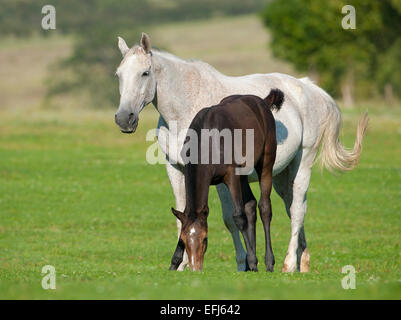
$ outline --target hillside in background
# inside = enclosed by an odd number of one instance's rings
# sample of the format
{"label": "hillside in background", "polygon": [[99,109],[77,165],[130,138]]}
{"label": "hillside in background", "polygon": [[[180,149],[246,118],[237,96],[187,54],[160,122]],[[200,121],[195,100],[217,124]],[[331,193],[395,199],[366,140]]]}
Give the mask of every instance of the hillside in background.
{"label": "hillside in background", "polygon": [[[281,72],[296,75],[290,65],[272,57],[268,44],[270,38],[257,15],[247,15],[235,17],[222,17],[192,22],[171,23],[147,28],[143,30],[149,34],[153,45],[171,52],[185,59],[196,58],[209,63],[227,75],[242,75],[252,73],[258,73]],[[2,99],[0,108],[19,108],[36,106],[42,104],[47,88],[46,84],[66,75],[60,70],[50,72],[50,67],[59,60],[68,56],[71,52],[73,43],[69,37],[58,36],[52,37],[35,37],[28,39],[8,39],[0,41],[0,95]],[[88,107],[92,100],[79,95],[70,94],[55,99],[55,105],[75,108]],[[130,46],[139,41],[140,33],[134,38],[121,34]],[[118,84],[116,78],[113,90],[118,91]],[[115,39],[115,49],[118,53],[117,43]]]}

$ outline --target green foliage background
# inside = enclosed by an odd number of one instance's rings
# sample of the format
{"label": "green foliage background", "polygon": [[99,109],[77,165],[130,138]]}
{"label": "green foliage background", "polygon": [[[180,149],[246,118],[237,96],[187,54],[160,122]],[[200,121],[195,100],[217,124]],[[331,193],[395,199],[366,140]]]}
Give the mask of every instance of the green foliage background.
{"label": "green foliage background", "polygon": [[[300,71],[314,70],[319,74],[319,83],[333,95],[339,96],[341,84],[351,72],[354,79],[357,96],[369,97],[382,92],[386,84],[392,85],[396,94],[401,97],[401,84],[399,72],[401,68],[401,0],[330,0],[326,1],[312,0],[276,0],[270,2],[265,8],[262,14],[263,19],[272,34],[271,46],[275,55],[292,63]],[[341,24],[342,18],[346,15],[341,13],[341,8],[346,5],[354,6],[356,14],[356,29],[343,29]]]}
{"label": "green foliage background", "polygon": [[[218,1],[206,0],[195,1],[187,0],[122,0],[117,2],[110,0],[90,0],[86,1],[72,0],[3,0],[0,9],[0,35],[26,37],[35,34],[50,35],[41,28],[41,7],[46,4],[54,5],[57,11],[57,33],[74,36],[74,46],[71,55],[55,66],[49,76],[48,87],[48,97],[69,92],[87,92],[97,107],[115,104],[118,98],[118,92],[113,77],[114,70],[120,58],[119,52],[115,49],[116,37],[121,34],[130,39],[136,39],[141,31],[152,25],[173,21],[188,21],[222,15],[234,15],[260,12],[263,21],[272,35],[271,45],[275,55],[293,64],[298,71],[316,74],[320,85],[336,97],[340,95],[342,85],[352,82],[356,97],[369,98],[383,94],[386,86],[391,86],[395,95],[401,98],[401,74],[396,70],[401,70],[401,0],[330,0],[326,1],[312,0],[222,0]],[[341,25],[341,21],[345,14],[340,13],[344,5],[353,5],[356,11],[356,30],[344,30]]]}

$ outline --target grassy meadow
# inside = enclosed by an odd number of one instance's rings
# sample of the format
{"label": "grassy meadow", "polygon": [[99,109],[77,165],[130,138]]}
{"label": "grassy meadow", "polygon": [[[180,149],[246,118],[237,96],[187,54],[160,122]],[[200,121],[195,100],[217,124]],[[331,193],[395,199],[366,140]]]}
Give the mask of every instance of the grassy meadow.
{"label": "grassy meadow", "polygon": [[[176,243],[176,222],[170,211],[174,200],[164,165],[148,165],[145,157],[147,148],[154,142],[145,142],[146,132],[157,124],[157,113],[151,105],[141,113],[139,127],[134,135],[123,135],[114,123],[114,109],[102,110],[81,105],[56,109],[41,105],[47,68],[59,57],[68,54],[71,44],[69,39],[55,37],[51,39],[0,40],[0,223],[0,299],[401,299],[401,106],[370,102],[358,104],[355,108],[344,110],[344,121],[341,139],[350,148],[353,144],[357,122],[362,111],[369,109],[371,119],[359,168],[351,172],[335,176],[314,168],[308,196],[308,210],[305,227],[311,259],[311,271],[307,274],[284,274],[280,272],[290,237],[290,223],[281,200],[273,191],[272,243],[276,259],[275,273],[263,272],[264,236],[260,218],[257,224],[257,253],[260,263],[258,273],[237,273],[231,236],[224,226],[217,194],[213,187],[210,191],[209,244],[202,273],[167,271]],[[159,26],[148,31],[155,45],[167,48],[183,58],[195,57],[205,60],[227,74],[280,71],[295,74],[289,66],[271,57],[267,45],[268,35],[255,17],[242,17]],[[41,270],[46,264],[56,267],[56,290],[43,290]],[[346,265],[354,265],[356,272],[356,290],[343,290],[341,268]],[[253,185],[255,195],[259,194],[257,185]]]}

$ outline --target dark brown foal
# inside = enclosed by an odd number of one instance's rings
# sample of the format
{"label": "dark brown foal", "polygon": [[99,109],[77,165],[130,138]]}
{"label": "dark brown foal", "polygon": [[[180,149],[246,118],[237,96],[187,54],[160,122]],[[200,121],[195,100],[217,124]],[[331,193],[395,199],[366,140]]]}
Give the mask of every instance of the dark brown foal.
{"label": "dark brown foal", "polygon": [[[270,223],[272,216],[270,197],[272,185],[272,172],[277,150],[275,123],[271,110],[275,109],[279,110],[283,102],[284,96],[281,90],[273,89],[265,99],[250,95],[238,95],[226,97],[218,105],[202,109],[195,117],[190,125],[181,155],[185,164],[186,207],[183,213],[172,208],[173,213],[182,223],[181,233],[176,250],[172,259],[170,269],[175,271],[182,261],[185,249],[189,258],[190,270],[201,270],[207,246],[207,236],[208,198],[209,186],[225,182],[230,192],[234,206],[234,220],[243,236],[247,251],[247,262],[250,270],[257,271],[256,244],[256,200],[249,185],[247,176],[254,167],[258,175],[261,192],[259,204],[260,215],[264,226],[266,251],[265,260],[267,271],[273,271],[275,261],[271,245],[270,230]],[[248,133],[252,135],[249,140]]]}

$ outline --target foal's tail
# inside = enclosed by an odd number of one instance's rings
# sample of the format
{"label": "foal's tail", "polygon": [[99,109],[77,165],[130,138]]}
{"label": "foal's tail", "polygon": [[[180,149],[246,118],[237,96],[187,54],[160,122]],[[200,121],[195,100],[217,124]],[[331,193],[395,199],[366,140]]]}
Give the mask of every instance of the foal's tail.
{"label": "foal's tail", "polygon": [[277,89],[272,89],[269,94],[264,100],[272,111],[275,110],[279,111],[284,101],[284,94],[281,90]]}

